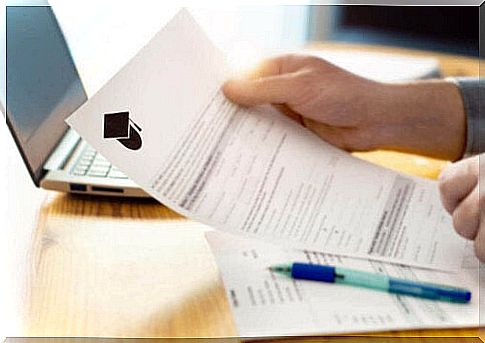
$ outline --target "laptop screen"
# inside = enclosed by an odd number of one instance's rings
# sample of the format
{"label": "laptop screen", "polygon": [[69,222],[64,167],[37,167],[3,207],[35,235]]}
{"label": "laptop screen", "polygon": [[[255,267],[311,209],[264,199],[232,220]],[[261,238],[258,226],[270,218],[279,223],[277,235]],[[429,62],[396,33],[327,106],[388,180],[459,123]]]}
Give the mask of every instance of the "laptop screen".
{"label": "laptop screen", "polygon": [[6,13],[7,33],[6,103],[7,121],[35,183],[38,185],[43,173],[43,165],[68,128],[63,120],[85,102],[87,98],[77,71],[64,38],[50,6],[7,6]]}

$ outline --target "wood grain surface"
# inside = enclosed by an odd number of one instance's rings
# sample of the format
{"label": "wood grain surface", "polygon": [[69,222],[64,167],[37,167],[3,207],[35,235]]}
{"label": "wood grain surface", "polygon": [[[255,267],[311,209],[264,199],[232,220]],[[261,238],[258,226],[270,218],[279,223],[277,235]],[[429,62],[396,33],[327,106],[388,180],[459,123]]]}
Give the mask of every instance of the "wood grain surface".
{"label": "wood grain surface", "polygon": [[[211,228],[188,220],[152,200],[143,200],[78,196],[45,191],[46,197],[40,210],[39,222],[33,230],[28,296],[25,301],[24,336],[145,337],[227,337],[237,335],[216,263],[204,238],[204,233]],[[436,177],[446,162],[390,152],[363,153],[358,156],[395,169],[426,177]],[[333,44],[312,46],[321,49],[338,49],[394,52],[415,55],[429,55],[440,58],[445,75],[478,75],[479,62],[473,59],[390,48]],[[454,330],[426,330],[380,333],[361,338],[370,342],[384,342],[390,337],[456,336],[459,342],[471,341],[479,335],[477,328]],[[307,342],[316,342],[318,338],[305,338]],[[330,342],[329,338],[320,338],[320,342]],[[352,341],[344,337],[338,341]]]}

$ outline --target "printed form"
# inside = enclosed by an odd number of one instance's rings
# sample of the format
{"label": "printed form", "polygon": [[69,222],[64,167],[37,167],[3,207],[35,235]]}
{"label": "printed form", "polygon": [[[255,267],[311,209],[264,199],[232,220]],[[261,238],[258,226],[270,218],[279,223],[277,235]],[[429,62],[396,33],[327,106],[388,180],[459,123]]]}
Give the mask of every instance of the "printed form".
{"label": "printed form", "polygon": [[[187,11],[182,10],[117,74],[97,93],[71,116],[67,121],[84,139],[153,197],[179,213],[218,229],[294,248],[442,269],[455,269],[459,267],[465,243],[453,230],[451,219],[441,206],[436,182],[406,176],[361,160],[326,143],[312,133],[268,106],[250,109],[239,107],[229,102],[219,89],[227,77],[229,68],[223,54],[215,48]],[[124,126],[106,129],[108,114],[129,115],[131,133],[136,128],[138,140],[112,139],[111,135]]]}
{"label": "printed form", "polygon": [[[459,273],[454,274],[368,260],[351,258],[315,252],[286,249],[260,241],[245,239],[219,232],[212,231],[205,234],[216,258],[225,287],[227,297],[231,307],[239,335],[247,337],[256,336],[274,336],[351,333],[371,331],[435,328],[477,327],[479,323],[479,264],[470,246],[469,254],[462,259]],[[463,287],[472,291],[472,301],[467,304],[448,303],[405,296],[340,284],[295,280],[268,270],[268,266],[290,262],[300,262],[338,266],[406,279]]]}

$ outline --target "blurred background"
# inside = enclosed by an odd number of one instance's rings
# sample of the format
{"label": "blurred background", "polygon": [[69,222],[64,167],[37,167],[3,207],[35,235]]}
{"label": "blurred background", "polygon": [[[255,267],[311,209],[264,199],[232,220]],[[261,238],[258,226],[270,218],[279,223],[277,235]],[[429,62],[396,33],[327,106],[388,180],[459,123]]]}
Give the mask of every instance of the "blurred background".
{"label": "blurred background", "polygon": [[310,6],[309,13],[308,39],[320,41],[326,40],[356,42],[396,46],[478,56],[479,24],[479,11],[477,7],[465,6],[357,6]]}
{"label": "blurred background", "polygon": [[[310,42],[343,42],[373,44],[411,48],[474,56],[479,55],[479,9],[473,6],[442,6],[438,7],[416,6],[345,6],[308,5],[308,1],[293,1],[294,5],[283,6],[271,0],[262,5],[226,6],[195,3],[189,9],[217,45],[232,57],[246,63],[268,53],[300,49]],[[108,0],[99,1],[89,0],[81,1],[49,0],[63,29],[81,74],[97,71],[84,80],[89,93],[92,84],[102,84],[137,52],[173,15],[179,7],[177,2],[173,4],[144,0],[135,2]]]}

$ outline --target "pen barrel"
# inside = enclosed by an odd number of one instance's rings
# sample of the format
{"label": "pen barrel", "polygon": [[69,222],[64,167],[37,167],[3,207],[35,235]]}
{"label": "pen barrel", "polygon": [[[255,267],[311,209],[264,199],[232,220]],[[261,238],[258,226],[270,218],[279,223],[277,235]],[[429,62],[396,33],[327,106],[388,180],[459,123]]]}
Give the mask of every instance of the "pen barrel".
{"label": "pen barrel", "polygon": [[471,299],[471,292],[465,289],[456,288],[428,283],[417,283],[412,281],[390,278],[389,281],[389,292],[397,294],[409,295],[429,299],[446,301],[458,303],[468,303]]}
{"label": "pen barrel", "polygon": [[458,288],[428,283],[417,282],[389,277],[385,275],[381,275],[365,272],[351,270],[343,268],[336,268],[336,275],[335,282],[379,290],[385,291],[396,294],[405,295],[429,299],[460,303],[468,303],[471,299],[471,292],[465,289]]}
{"label": "pen barrel", "polygon": [[397,294],[458,303],[468,303],[471,299],[471,292],[465,289],[429,283],[425,283],[393,278],[386,275],[371,273],[338,267],[293,263],[291,270],[291,275],[293,278],[344,284],[382,291]]}
{"label": "pen barrel", "polygon": [[367,288],[379,290],[384,291],[388,291],[389,287],[389,277],[385,275],[382,275],[359,271],[336,267],[336,273],[335,282],[338,283]]}

